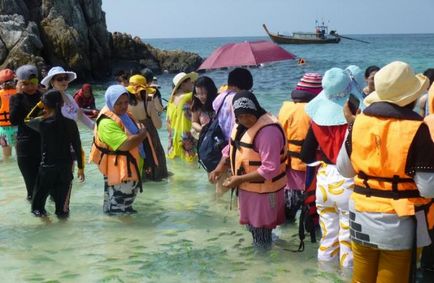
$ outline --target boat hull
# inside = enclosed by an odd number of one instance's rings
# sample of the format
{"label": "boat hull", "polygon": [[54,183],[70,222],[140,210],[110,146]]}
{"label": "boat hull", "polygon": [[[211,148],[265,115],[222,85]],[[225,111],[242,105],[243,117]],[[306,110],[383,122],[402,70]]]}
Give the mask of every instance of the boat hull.
{"label": "boat hull", "polygon": [[274,42],[278,44],[324,44],[339,43],[341,39],[339,37],[324,39],[300,39],[296,38],[286,37],[273,36],[269,35],[270,39]]}
{"label": "boat hull", "polygon": [[339,43],[341,39],[339,36],[331,36],[323,38],[313,36],[310,38],[302,38],[291,36],[281,35],[270,32],[264,24],[263,27],[267,34],[274,43],[281,44],[322,44]]}

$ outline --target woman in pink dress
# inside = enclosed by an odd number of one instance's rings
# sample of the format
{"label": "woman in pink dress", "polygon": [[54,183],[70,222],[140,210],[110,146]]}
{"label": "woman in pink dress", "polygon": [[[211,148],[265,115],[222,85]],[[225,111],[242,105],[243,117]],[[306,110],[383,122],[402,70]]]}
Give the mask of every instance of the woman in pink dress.
{"label": "woman in pink dress", "polygon": [[214,183],[225,170],[229,160],[232,176],[226,179],[223,185],[228,188],[237,189],[239,200],[240,224],[245,225],[252,234],[254,247],[270,248],[272,243],[272,229],[285,222],[285,204],[284,189],[287,185],[286,168],[287,145],[285,136],[282,128],[276,117],[265,111],[259,104],[254,94],[248,91],[241,91],[234,96],[232,105],[236,119],[236,123],[232,131],[230,143],[223,151],[223,156],[218,166],[210,175],[210,181]]}

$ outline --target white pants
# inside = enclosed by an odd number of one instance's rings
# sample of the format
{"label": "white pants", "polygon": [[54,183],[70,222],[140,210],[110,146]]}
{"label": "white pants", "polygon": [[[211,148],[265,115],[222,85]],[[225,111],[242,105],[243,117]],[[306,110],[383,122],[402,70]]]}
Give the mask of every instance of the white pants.
{"label": "white pants", "polygon": [[320,246],[318,250],[318,260],[323,261],[333,261],[338,255],[341,267],[351,267],[353,260],[350,237],[349,222],[349,199],[352,192],[353,182],[353,178],[345,178],[338,173],[336,166],[322,163],[318,171],[317,176],[316,203],[319,216],[322,237],[320,241]]}

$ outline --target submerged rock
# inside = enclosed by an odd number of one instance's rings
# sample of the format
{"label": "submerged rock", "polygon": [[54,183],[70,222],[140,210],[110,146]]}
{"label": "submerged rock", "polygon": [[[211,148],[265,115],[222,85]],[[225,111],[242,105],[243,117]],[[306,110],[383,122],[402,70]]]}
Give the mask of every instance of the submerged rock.
{"label": "submerged rock", "polygon": [[104,79],[111,75],[113,70],[121,68],[127,70],[149,68],[158,73],[164,71],[175,72],[184,71],[188,72],[196,69],[202,61],[201,57],[194,53],[178,51],[162,51],[142,42],[140,38],[124,33],[115,32],[111,33],[107,31],[105,15],[101,8],[102,0],[66,0],[62,1],[48,0],[0,0],[0,68],[16,68],[20,65],[29,63],[37,65],[40,69],[46,66],[60,65],[78,73],[78,77],[83,80],[96,79]]}

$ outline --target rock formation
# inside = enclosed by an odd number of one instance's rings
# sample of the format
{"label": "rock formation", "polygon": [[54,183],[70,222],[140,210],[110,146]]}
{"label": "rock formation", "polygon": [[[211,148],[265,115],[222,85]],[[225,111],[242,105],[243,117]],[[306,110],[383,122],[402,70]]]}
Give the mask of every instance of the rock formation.
{"label": "rock formation", "polygon": [[140,69],[147,67],[159,72],[166,70],[170,72],[187,71],[195,70],[203,60],[197,54],[186,52],[160,50],[142,42],[140,38],[117,32],[111,33],[106,30],[105,13],[101,10],[102,0],[0,0],[0,68],[10,67],[15,68],[23,64],[32,63],[41,68],[45,65],[49,66],[60,65],[78,73],[79,78],[86,79],[104,79],[111,75],[113,69],[123,68],[128,70],[132,68]]}

